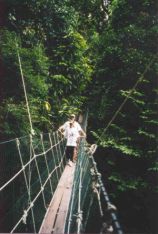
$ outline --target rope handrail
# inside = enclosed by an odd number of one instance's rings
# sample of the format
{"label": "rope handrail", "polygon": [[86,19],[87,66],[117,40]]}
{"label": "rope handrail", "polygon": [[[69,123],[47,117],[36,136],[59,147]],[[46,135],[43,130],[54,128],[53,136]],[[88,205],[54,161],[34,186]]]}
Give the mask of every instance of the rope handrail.
{"label": "rope handrail", "polygon": [[[48,193],[50,201],[54,192],[61,175],[64,169],[65,163],[65,139],[56,132],[52,134],[49,134],[43,138],[42,133],[39,139],[34,139],[31,134],[29,138],[29,145],[27,141],[21,142],[17,137],[16,142],[16,150],[20,159],[21,169],[9,180],[0,188],[0,192],[7,190],[6,187],[13,184],[21,182],[23,177],[25,183],[19,185],[23,187],[23,197],[16,202],[15,207],[22,202],[23,206],[20,209],[14,222],[10,229],[12,234],[14,232],[19,232],[21,227],[27,227],[31,223],[32,227],[31,232],[37,232],[39,227],[37,215],[38,210],[40,210],[37,204],[43,207],[43,212],[48,212]],[[82,138],[78,151],[78,159],[75,169],[76,167],[73,186],[67,219],[65,226],[65,232],[70,233],[74,232],[78,233],[84,232],[89,222],[89,217],[91,220],[91,212],[93,208],[93,204],[97,203],[97,209],[96,211],[101,219],[104,215],[104,207],[101,200],[102,193],[105,195],[105,191],[101,188],[101,184],[95,162],[91,159],[98,145],[90,145]],[[118,229],[120,223],[116,222],[116,216],[114,212],[111,212],[111,218],[115,220],[114,224]],[[108,208],[111,204],[109,200],[107,203],[107,196],[105,200]],[[21,177],[17,181],[13,182],[21,173]],[[36,147],[38,151],[38,146],[41,152],[34,152]],[[117,231],[116,234],[122,234],[122,232]],[[43,168],[45,168],[45,173],[43,173]],[[75,226],[75,231],[71,228]],[[34,175],[36,175],[36,180],[34,179]],[[27,146],[29,150],[25,150]],[[24,149],[25,155],[22,153]],[[100,187],[98,187],[98,183],[100,183]],[[94,177],[97,182],[94,182]],[[27,152],[28,156],[25,157]],[[39,146],[39,141],[41,145]]]}
{"label": "rope handrail", "polygon": [[[29,203],[31,204],[31,202],[30,189],[27,179],[26,171],[24,170],[23,170],[25,182],[27,190]],[[23,165],[24,166],[22,157],[20,149],[20,143],[18,140],[17,145],[19,154],[22,167],[23,169]],[[35,222],[34,213],[32,208],[31,206],[31,211],[33,223],[34,231],[36,234],[36,229]],[[24,218],[23,222],[26,223],[26,221],[27,213],[24,211],[25,212],[23,218]]]}
{"label": "rope handrail", "polygon": [[[9,204],[16,214],[14,218],[7,221],[8,212],[3,217],[0,221],[0,228],[2,223],[10,223],[11,234],[16,231],[21,230],[22,225],[27,225],[28,221],[34,229],[30,230],[36,233],[39,227],[37,216],[39,214],[36,211],[37,204],[41,201],[40,206],[43,206],[44,210],[43,211],[47,210],[47,206],[52,196],[55,189],[56,184],[55,180],[58,181],[63,170],[65,162],[65,139],[56,132],[45,134],[40,133],[39,138],[30,134],[29,137],[22,141],[17,138],[15,140],[15,144],[11,144],[11,148],[7,146],[2,148],[7,152],[4,152],[7,157],[4,161],[6,164],[8,159],[11,166],[12,167],[8,167],[13,170],[11,170],[11,178],[7,178],[10,176],[10,173],[7,173],[7,177],[1,177],[1,184],[4,180],[8,180],[0,187],[0,194],[4,194],[7,193],[8,189],[15,187],[17,189],[19,185],[23,192],[20,198],[17,197],[18,200],[12,203],[8,200]],[[7,156],[14,156],[18,161],[17,165],[16,163],[12,164]],[[8,195],[2,199],[10,199],[9,192]],[[23,205],[16,209],[16,207],[20,205],[21,201]],[[6,226],[7,232],[9,232],[9,226]],[[15,154],[11,154],[13,149],[15,150]],[[55,172],[59,177],[54,177]],[[21,184],[22,180],[26,183]],[[15,174],[14,170],[18,170]],[[37,152],[34,152],[36,148]],[[21,209],[24,211],[21,213]],[[10,155],[7,154],[9,151]],[[60,149],[60,155],[58,151],[59,151]]]}
{"label": "rope handrail", "polygon": [[[38,199],[39,195],[41,194],[44,189],[44,188],[49,180],[49,177],[53,174],[56,169],[60,167],[64,158],[63,157],[59,165],[54,168],[51,173],[50,173],[48,178],[47,178],[45,182],[41,188],[41,189],[33,200],[30,205],[25,211],[27,214],[30,210],[32,206],[33,207],[34,202]],[[11,231],[11,233],[13,233],[15,229],[16,229],[20,222],[22,222],[23,218],[23,216],[22,216],[17,223],[13,228]]]}
{"label": "rope handrail", "polygon": [[[123,234],[122,230],[116,216],[115,211],[117,211],[112,209],[114,207],[111,203],[107,193],[105,193],[104,185],[103,185],[94,160],[93,155],[97,147],[95,144],[91,146],[83,139],[80,145],[78,155],[78,162],[76,168],[74,180],[74,184],[72,192],[72,198],[71,200],[67,223],[65,231],[67,233],[74,233],[72,232],[80,233],[91,232],[93,229],[86,229],[94,223],[94,219],[90,225],[90,221],[92,218],[91,213],[95,211],[97,217],[100,217],[100,220],[104,220],[108,209],[110,210],[110,217],[112,223],[111,226],[107,226],[107,230],[114,230],[116,234]],[[102,227],[98,223],[97,230],[100,231]],[[97,205],[94,211],[94,203]],[[76,198],[74,200],[74,194],[76,194]]]}
{"label": "rope handrail", "polygon": [[[17,140],[15,139],[20,139],[18,140],[22,139],[27,138],[31,135],[29,134],[19,137],[16,137],[5,141],[1,141],[0,144],[0,145],[8,143],[15,141]],[[46,135],[50,133],[42,133],[41,131],[41,133],[34,135],[36,136],[40,135],[39,136],[42,134],[42,135],[46,134]],[[58,130],[54,132],[52,132],[53,136],[57,131],[58,133]]]}
{"label": "rope handrail", "polygon": [[[99,182],[100,190],[103,194],[103,196],[105,200],[107,206],[107,210],[111,210],[110,214],[111,216],[112,221],[115,229],[116,234],[123,234],[123,232],[117,218],[116,213],[115,215],[116,208],[110,201],[109,197],[104,185],[103,184],[101,177],[101,174],[98,172],[97,165],[94,159],[92,154],[91,153],[90,158],[91,158],[94,169],[94,174],[97,178],[98,184]],[[100,203],[99,199],[98,202]]]}
{"label": "rope handrail", "polygon": [[[10,183],[20,174],[23,172],[23,171],[34,159],[47,153],[50,151],[59,144],[60,144],[61,141],[64,141],[62,140],[64,139],[60,140],[60,142],[57,143],[44,152],[43,152],[39,154],[35,154],[34,152],[34,156],[24,165],[23,164],[23,168],[18,171],[14,176],[3,185],[0,187],[0,192]],[[16,139],[17,141],[17,145],[18,143],[18,138]]]}
{"label": "rope handrail", "polygon": [[[0,145],[8,143],[15,141],[16,141],[17,138],[12,138],[12,139],[0,142]],[[24,135],[26,136],[18,137],[18,139],[23,139],[28,137],[30,135]]]}
{"label": "rope handrail", "polygon": [[22,66],[20,55],[19,50],[18,43],[16,39],[15,39],[16,40],[15,42],[17,51],[17,55],[18,59],[20,72],[21,76],[22,82],[24,93],[26,105],[28,114],[29,121],[30,127],[30,131],[33,136],[35,133],[33,129],[33,126],[31,116],[29,104],[27,94],[25,82],[23,71]]}

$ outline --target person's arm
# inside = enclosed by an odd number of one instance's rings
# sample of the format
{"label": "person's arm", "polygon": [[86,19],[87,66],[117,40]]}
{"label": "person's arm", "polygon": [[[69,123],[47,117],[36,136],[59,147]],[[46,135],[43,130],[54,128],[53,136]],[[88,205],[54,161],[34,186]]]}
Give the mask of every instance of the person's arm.
{"label": "person's arm", "polygon": [[86,138],[86,134],[81,127],[79,123],[77,123],[77,126],[80,137]]}
{"label": "person's arm", "polygon": [[65,123],[61,126],[58,128],[58,130],[61,134],[65,135],[64,134],[66,127],[67,122]]}
{"label": "person's arm", "polygon": [[80,137],[86,138],[86,133],[82,130],[84,129],[80,129],[79,131]]}
{"label": "person's arm", "polygon": [[65,130],[63,125],[59,127],[58,130],[59,132],[63,133],[64,131]]}

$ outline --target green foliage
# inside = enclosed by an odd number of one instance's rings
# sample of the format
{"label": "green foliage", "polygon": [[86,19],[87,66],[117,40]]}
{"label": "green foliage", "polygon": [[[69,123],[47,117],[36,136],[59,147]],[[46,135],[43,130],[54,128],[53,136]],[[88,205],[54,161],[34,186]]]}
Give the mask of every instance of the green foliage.
{"label": "green foliage", "polygon": [[0,126],[2,133],[6,136],[15,137],[23,135],[26,135],[26,132],[29,132],[28,120],[27,117],[26,108],[24,104],[25,103],[20,103],[16,104],[14,100],[11,97],[10,99],[8,98],[3,104],[1,107],[1,121],[2,119]]}
{"label": "green foliage", "polygon": [[48,84],[48,67],[49,69],[48,59],[45,55],[44,57],[44,52],[40,46],[39,44],[39,46],[32,48],[34,49],[29,49],[23,48],[19,49],[19,53],[20,53],[23,71],[24,76],[27,83],[28,89],[27,91],[33,95],[40,97],[41,99],[47,96],[48,92],[49,85]]}
{"label": "green foliage", "polygon": [[[55,115],[61,114],[59,115],[65,114],[69,112],[73,109],[75,112],[79,112],[84,100],[84,91],[87,85],[91,78],[91,74],[92,70],[88,56],[86,54],[88,47],[86,41],[80,33],[74,31],[63,37],[59,39],[61,40],[55,48],[53,48],[52,57],[51,74],[50,79],[51,78],[52,87],[50,91],[52,96],[52,102],[54,107]],[[65,99],[67,100],[65,105]]]}
{"label": "green foliage", "polygon": [[[155,51],[149,45],[154,44],[156,40],[155,33],[157,31],[155,21],[154,9],[150,3],[144,5],[144,1],[137,3],[138,4],[126,1],[113,1],[110,7],[111,12],[111,17],[109,21],[108,28],[104,31],[100,37],[100,44],[97,44],[98,50],[98,60],[96,66],[96,71],[94,75],[94,88],[93,97],[96,101],[92,103],[92,109],[94,105],[95,114],[104,122],[103,127],[109,122],[121,103],[129,94],[133,86],[137,81],[154,55]],[[156,88],[156,61],[153,61],[153,63],[145,75],[143,80],[129,98],[127,103],[123,109],[118,115],[115,121],[115,126],[109,128],[108,133],[104,134],[105,139],[101,142],[106,146],[117,148],[126,154],[134,151],[126,150],[124,143],[122,146],[122,139],[131,139],[131,146],[135,146],[137,151],[146,152],[147,147],[145,146],[147,139],[142,139],[145,137],[153,140],[153,146],[154,148],[156,135],[153,126],[157,125],[155,109],[157,104],[156,103],[155,86]],[[148,24],[144,26],[144,20]],[[119,144],[115,143],[119,140]],[[129,149],[128,144],[126,149]],[[133,10],[137,7],[136,11]],[[122,132],[124,128],[124,133]]]}
{"label": "green foliage", "polygon": [[152,166],[152,167],[148,169],[148,171],[152,171],[156,173],[157,171],[158,173],[158,162],[155,162]]}
{"label": "green foliage", "polygon": [[[0,42],[3,70],[2,91],[0,109],[0,133],[6,138],[15,137],[28,134],[30,130],[23,89],[17,53],[18,50],[20,56],[27,92],[33,126],[37,133],[50,130],[63,122],[68,114],[82,111],[89,107],[89,126],[90,138],[104,147],[104,153],[107,157],[107,165],[105,158],[102,163],[106,173],[107,183],[112,186],[110,192],[116,199],[122,194],[133,191],[141,196],[142,191],[146,193],[150,187],[152,195],[157,192],[156,182],[151,182],[152,176],[157,174],[158,168],[156,157],[157,145],[157,96],[158,92],[157,85],[157,75],[158,67],[156,61],[156,54],[158,31],[157,22],[156,1],[142,0],[138,1],[124,0],[113,0],[108,4],[109,20],[107,14],[101,5],[104,1],[94,0],[82,1],[66,0],[7,0],[5,3],[7,8],[6,27],[1,32]],[[133,91],[128,100],[105,132],[105,128],[111,120],[123,101],[128,97],[134,84],[139,80],[148,65],[153,59],[153,62],[143,76],[142,80]],[[50,104],[50,108],[46,108],[45,102]],[[110,171],[106,170],[110,166]]]}
{"label": "green foliage", "polygon": [[145,180],[141,180],[143,179],[139,177],[135,178],[123,178],[119,175],[121,174],[116,173],[112,173],[112,175],[108,178],[111,183],[115,183],[119,192],[124,192],[128,190],[128,191],[133,190],[135,190],[147,188],[147,186],[148,186],[146,182],[143,181]]}
{"label": "green foliage", "polygon": [[[24,78],[29,104],[31,114],[34,127],[37,132],[42,128],[45,129],[50,125],[50,118],[47,113],[43,111],[43,105],[44,101],[48,98],[48,93],[50,85],[48,81],[48,71],[49,67],[48,58],[45,54],[43,45],[39,45],[32,48],[27,48],[21,47],[21,43],[19,39],[14,32],[10,32],[7,30],[5,30],[0,32],[2,36],[0,42],[3,61],[5,68],[3,87],[3,110],[1,113],[1,119],[3,120],[1,127],[1,131],[4,135],[13,136],[25,135],[30,132],[29,122],[24,93],[19,62],[18,59],[18,53],[19,53],[21,62],[22,70]],[[43,112],[43,118],[41,118],[41,113]],[[4,121],[5,123],[3,126]]]}
{"label": "green foliage", "polygon": [[[110,17],[106,29],[99,34],[99,40],[94,41],[95,49],[95,70],[93,74],[93,83],[90,87],[92,92],[89,98],[91,125],[88,129],[92,130],[93,136],[97,143],[104,148],[104,154],[106,158],[111,163],[107,166],[105,161],[104,171],[110,166],[107,177],[109,181],[109,185],[111,193],[116,195],[115,199],[134,189],[138,196],[142,193],[142,188],[145,194],[150,187],[152,197],[157,191],[157,182],[151,179],[157,172],[157,138],[157,64],[157,56],[156,51],[157,45],[158,29],[156,21],[156,9],[155,7],[156,1],[143,1],[113,0],[109,6]],[[126,103],[113,120],[113,116],[130,93],[133,87],[143,74],[143,80],[138,84]],[[146,68],[151,61],[153,62],[144,74]],[[106,128],[112,119],[112,123],[106,130]],[[146,202],[151,201],[148,195]],[[122,213],[124,208],[122,207]]]}
{"label": "green foliage", "polygon": [[[25,102],[18,60],[17,49],[20,56],[22,67],[30,108],[34,128],[38,131],[50,127],[50,120],[54,127],[62,121],[68,113],[73,112],[78,113],[86,100],[84,96],[85,89],[91,78],[92,69],[88,55],[88,47],[86,39],[77,30],[77,13],[71,5],[69,0],[55,2],[51,0],[45,1],[41,0],[35,1],[33,0],[29,1],[25,0],[23,1],[7,1],[6,3],[8,10],[8,20],[7,29],[3,33],[3,37],[1,41],[2,50],[2,54],[5,66],[10,68],[6,75],[7,88],[4,92],[4,100],[10,97],[18,105]],[[52,108],[51,113],[43,109],[43,103],[48,100]],[[22,132],[26,131],[25,126]],[[16,130],[13,127],[13,132]],[[18,44],[16,47],[16,40]],[[2,119],[4,114],[3,112]]]}

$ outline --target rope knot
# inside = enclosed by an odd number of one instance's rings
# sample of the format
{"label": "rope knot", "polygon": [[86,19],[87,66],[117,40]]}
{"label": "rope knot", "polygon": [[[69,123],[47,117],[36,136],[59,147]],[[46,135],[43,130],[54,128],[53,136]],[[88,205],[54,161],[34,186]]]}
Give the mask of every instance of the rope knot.
{"label": "rope knot", "polygon": [[20,142],[18,138],[16,138],[17,147],[18,146],[20,145]]}
{"label": "rope knot", "polygon": [[92,144],[89,149],[89,153],[93,155],[95,152],[97,148],[97,145],[96,144]]}
{"label": "rope knot", "polygon": [[43,141],[43,135],[44,134],[40,133],[41,140]]}
{"label": "rope knot", "polygon": [[83,212],[81,211],[76,214],[77,218],[76,222],[77,221],[78,222],[82,221],[83,216],[82,215]]}
{"label": "rope knot", "polygon": [[27,210],[24,210],[24,212],[22,218],[23,223],[26,224],[26,221],[28,213]]}
{"label": "rope knot", "polygon": [[110,203],[108,203],[107,208],[107,210],[112,211],[110,210],[115,211],[117,210],[116,206]]}
{"label": "rope knot", "polygon": [[31,129],[31,135],[34,136],[35,134],[35,130],[33,129]]}
{"label": "rope knot", "polygon": [[31,202],[30,205],[31,209],[34,205],[33,202]]}

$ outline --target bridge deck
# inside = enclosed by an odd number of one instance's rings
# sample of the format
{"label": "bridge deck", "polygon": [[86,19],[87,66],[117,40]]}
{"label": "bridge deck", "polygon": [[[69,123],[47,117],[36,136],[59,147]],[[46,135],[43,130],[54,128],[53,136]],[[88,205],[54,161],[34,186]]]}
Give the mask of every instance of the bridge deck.
{"label": "bridge deck", "polygon": [[71,167],[67,164],[58,184],[57,188],[54,194],[47,211],[39,231],[40,234],[45,233],[51,233],[53,234],[64,233],[66,219],[70,200],[73,182],[75,168],[75,164]]}

